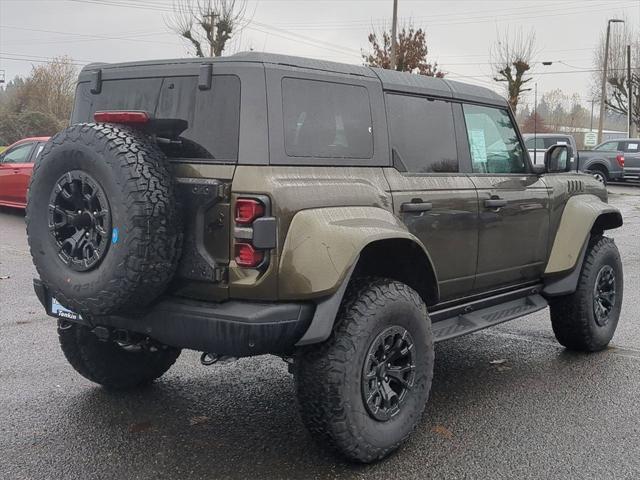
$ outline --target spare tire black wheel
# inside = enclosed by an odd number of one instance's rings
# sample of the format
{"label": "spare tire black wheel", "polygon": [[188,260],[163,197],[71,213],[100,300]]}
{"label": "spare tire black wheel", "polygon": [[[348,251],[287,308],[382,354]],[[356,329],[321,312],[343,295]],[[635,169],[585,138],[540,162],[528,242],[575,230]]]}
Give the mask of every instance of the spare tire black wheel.
{"label": "spare tire black wheel", "polygon": [[26,221],[29,244],[33,260],[41,279],[52,295],[65,307],[89,315],[102,315],[137,309],[150,303],[163,292],[174,274],[180,254],[182,237],[172,178],[166,157],[152,140],[144,134],[126,127],[109,124],[76,124],[57,134],[48,142],[34,167],[29,189]]}

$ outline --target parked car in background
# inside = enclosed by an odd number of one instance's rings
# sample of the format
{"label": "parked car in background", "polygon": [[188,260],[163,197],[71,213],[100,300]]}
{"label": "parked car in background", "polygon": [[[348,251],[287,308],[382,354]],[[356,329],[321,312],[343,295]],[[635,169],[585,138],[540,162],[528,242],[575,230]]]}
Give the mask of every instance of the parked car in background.
{"label": "parked car in background", "polygon": [[578,168],[582,171],[586,171],[592,173],[596,179],[606,184],[609,180],[623,180],[625,175],[626,156],[620,147],[624,147],[624,140],[612,140],[603,142],[595,147],[591,150],[580,150],[577,154]]}
{"label": "parked car in background", "polygon": [[537,164],[543,164],[546,150],[555,144],[567,145],[569,149],[570,159],[572,163],[575,161],[575,157],[577,150],[576,142],[573,136],[568,134],[548,133],[543,134],[523,134],[525,145],[529,153],[532,163]]}
{"label": "parked car in background", "polygon": [[624,156],[624,166],[623,170],[625,179],[640,179],[640,138],[633,139],[618,139],[611,141],[607,141],[594,148],[594,150],[605,151],[615,150]]}
{"label": "parked car in background", "polygon": [[11,145],[0,154],[0,206],[4,206],[20,208],[25,208],[27,201],[27,191],[32,172],[34,160],[42,150],[49,137],[32,137],[20,140]]}
{"label": "parked car in background", "polygon": [[[544,134],[524,134],[525,145],[533,164],[543,164],[545,153],[551,146],[558,144],[568,146],[570,154],[570,160],[573,168],[591,174],[602,183],[606,183],[610,180],[622,180],[625,176],[640,178],[640,140],[636,139],[623,140],[619,139],[606,141],[597,146],[592,150],[578,150],[573,136],[568,134],[546,133]],[[626,168],[629,161],[631,168]]]}

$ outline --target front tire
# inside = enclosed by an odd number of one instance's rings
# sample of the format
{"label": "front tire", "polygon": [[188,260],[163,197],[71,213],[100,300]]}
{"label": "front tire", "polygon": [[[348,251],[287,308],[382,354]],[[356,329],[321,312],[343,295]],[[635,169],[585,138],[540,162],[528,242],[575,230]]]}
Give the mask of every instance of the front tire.
{"label": "front tire", "polygon": [[93,382],[101,385],[108,389],[121,390],[131,389],[148,384],[162,375],[173,365],[180,354],[180,350],[172,347],[164,346],[157,346],[149,349],[138,346],[123,346],[111,340],[105,341],[101,340],[85,326],[62,322],[58,329],[59,339],[62,350],[66,358],[73,368],[84,377]]}
{"label": "front tire", "polygon": [[623,275],[621,259],[617,247],[612,239],[598,235],[591,238],[582,267],[576,291],[572,294],[550,300],[550,309],[553,331],[559,343],[571,350],[590,352],[598,351],[606,348],[615,333],[621,309],[623,297]]}
{"label": "front tire", "polygon": [[424,410],[432,382],[434,358],[433,339],[425,305],[417,292],[406,285],[393,280],[377,278],[357,279],[347,292],[330,338],[324,343],[303,348],[296,353],[294,372],[302,418],[309,431],[322,443],[328,445],[350,460],[367,463],[384,457],[399,447],[416,427]]}

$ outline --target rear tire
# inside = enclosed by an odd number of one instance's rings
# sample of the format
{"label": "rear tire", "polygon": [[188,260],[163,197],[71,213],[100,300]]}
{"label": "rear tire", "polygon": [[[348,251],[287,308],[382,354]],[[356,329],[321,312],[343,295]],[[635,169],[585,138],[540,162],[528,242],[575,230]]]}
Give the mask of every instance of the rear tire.
{"label": "rear tire", "polygon": [[589,171],[591,172],[591,173],[593,177],[601,183],[606,186],[608,182],[609,178],[608,173],[604,168],[600,167],[595,167]]}
{"label": "rear tire", "polygon": [[365,463],[381,459],[399,447],[409,436],[420,420],[429,394],[433,375],[434,353],[431,327],[423,301],[415,291],[406,285],[393,280],[377,278],[357,279],[347,292],[330,338],[323,343],[299,349],[295,358],[294,372],[303,422],[320,443],[328,445],[350,460]]}
{"label": "rear tire", "polygon": [[623,275],[621,259],[617,247],[612,239],[598,235],[592,237],[588,245],[576,291],[571,295],[550,299],[550,311],[553,330],[558,342],[570,350],[590,352],[598,351],[607,347],[615,332],[618,323],[623,297]]}
{"label": "rear tire", "polygon": [[93,382],[101,385],[108,389],[120,390],[131,389],[150,383],[164,374],[173,365],[180,354],[180,350],[175,348],[166,346],[156,347],[155,351],[141,347],[124,347],[113,341],[102,341],[85,326],[74,324],[66,324],[63,328],[59,326],[58,331],[61,348],[66,358],[73,368],[84,377]]}

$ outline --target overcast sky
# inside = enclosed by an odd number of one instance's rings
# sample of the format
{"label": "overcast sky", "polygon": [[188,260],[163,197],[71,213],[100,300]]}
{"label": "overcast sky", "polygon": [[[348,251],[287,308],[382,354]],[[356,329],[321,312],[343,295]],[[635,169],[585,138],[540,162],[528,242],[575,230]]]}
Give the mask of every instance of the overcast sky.
{"label": "overcast sky", "polygon": [[[411,22],[426,29],[430,59],[437,62],[450,78],[499,89],[490,78],[489,50],[498,30],[534,29],[537,40],[537,61],[554,61],[552,66],[535,65],[534,76],[540,93],[557,88],[589,98],[593,51],[608,18],[624,15],[629,25],[640,31],[640,0],[569,0],[437,1],[399,0],[399,24]],[[33,64],[55,56],[68,55],[80,64],[96,61],[112,62],[188,56],[189,51],[185,43],[167,29],[164,19],[171,10],[172,0],[0,0],[0,67],[8,80],[17,75],[27,75]],[[253,20],[231,46],[230,52],[249,49],[305,56],[351,63],[362,63],[360,52],[368,47],[367,36],[372,26],[390,25],[393,0],[249,0],[248,13]]]}

